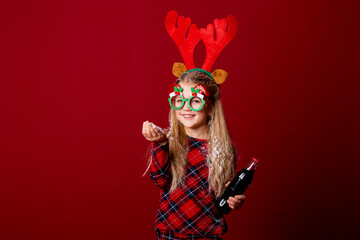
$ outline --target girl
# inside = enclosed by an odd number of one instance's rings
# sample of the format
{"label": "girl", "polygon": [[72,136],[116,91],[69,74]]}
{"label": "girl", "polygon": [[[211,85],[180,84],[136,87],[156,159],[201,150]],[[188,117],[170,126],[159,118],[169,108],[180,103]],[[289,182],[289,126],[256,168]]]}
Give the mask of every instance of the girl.
{"label": "girl", "polygon": [[[155,185],[161,188],[161,196],[154,228],[157,232],[157,239],[222,239],[222,235],[228,230],[223,216],[219,215],[215,203],[217,197],[221,196],[234,173],[236,162],[235,154],[226,125],[220,98],[220,89],[210,74],[201,69],[191,69],[183,74],[177,79],[176,83],[170,90],[169,102],[171,107],[170,114],[170,126],[165,132],[147,121],[143,123],[142,133],[146,139],[152,143],[152,152],[149,166],[151,178]],[[232,209],[239,209],[244,202],[244,194],[229,198],[228,203]]]}

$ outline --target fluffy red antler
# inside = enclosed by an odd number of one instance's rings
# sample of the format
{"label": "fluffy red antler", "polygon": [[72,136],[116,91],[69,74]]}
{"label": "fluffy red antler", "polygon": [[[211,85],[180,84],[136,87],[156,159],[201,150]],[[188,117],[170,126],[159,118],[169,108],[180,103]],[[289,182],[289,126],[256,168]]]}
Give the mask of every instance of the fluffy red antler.
{"label": "fluffy red antler", "polygon": [[[238,25],[236,20],[234,16],[230,15],[226,18],[220,20],[216,19],[214,21],[214,25],[208,24],[206,29],[202,32],[202,38],[206,47],[206,56],[205,61],[202,67],[203,70],[209,71],[213,65],[216,59],[225,46],[233,39],[237,32]],[[216,41],[214,34],[214,27],[215,25],[216,37]],[[228,30],[226,31],[227,26]]]}
{"label": "fluffy red antler", "polygon": [[[195,46],[201,38],[201,30],[198,30],[196,25],[191,23],[191,18],[184,18],[183,16],[179,16],[178,21],[177,18],[177,12],[173,10],[167,14],[165,22],[166,28],[169,34],[176,44],[182,56],[187,69],[195,68],[193,56]],[[187,37],[185,36],[188,29],[189,29]],[[177,28],[176,25],[176,19],[177,20]]]}

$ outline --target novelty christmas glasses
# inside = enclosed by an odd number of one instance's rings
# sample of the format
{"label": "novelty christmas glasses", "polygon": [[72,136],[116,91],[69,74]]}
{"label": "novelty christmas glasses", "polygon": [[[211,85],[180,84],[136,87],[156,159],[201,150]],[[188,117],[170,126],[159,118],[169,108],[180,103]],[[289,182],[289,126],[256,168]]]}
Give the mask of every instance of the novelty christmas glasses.
{"label": "novelty christmas glasses", "polygon": [[204,99],[210,95],[209,93],[204,86],[199,84],[194,87],[191,87],[191,96],[187,99],[186,100],[183,96],[183,88],[177,84],[174,84],[172,88],[169,93],[169,98],[168,100],[171,107],[176,110],[182,109],[186,101],[187,102],[189,107],[192,111],[200,111],[203,107],[207,100],[208,99]]}

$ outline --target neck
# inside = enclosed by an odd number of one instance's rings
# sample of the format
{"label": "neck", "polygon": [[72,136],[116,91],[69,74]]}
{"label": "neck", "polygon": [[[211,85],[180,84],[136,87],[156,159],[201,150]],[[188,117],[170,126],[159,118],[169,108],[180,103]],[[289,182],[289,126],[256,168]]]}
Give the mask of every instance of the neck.
{"label": "neck", "polygon": [[208,130],[206,124],[195,129],[190,129],[185,127],[185,131],[186,135],[187,135],[194,138],[203,139],[208,139]]}

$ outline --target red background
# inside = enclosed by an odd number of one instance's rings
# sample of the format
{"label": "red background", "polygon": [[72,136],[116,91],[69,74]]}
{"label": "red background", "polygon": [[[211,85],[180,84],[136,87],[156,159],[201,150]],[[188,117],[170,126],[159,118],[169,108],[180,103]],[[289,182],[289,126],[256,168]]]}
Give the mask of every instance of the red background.
{"label": "red background", "polygon": [[[181,15],[189,17],[200,27],[204,27],[215,18],[223,18],[232,13],[237,18],[239,29],[237,36],[223,51],[213,67],[227,70],[230,74],[226,83],[222,85],[222,98],[227,121],[234,141],[242,156],[238,168],[243,167],[253,155],[262,160],[247,195],[246,203],[242,209],[227,216],[229,231],[225,239],[349,239],[358,229],[359,156],[356,150],[359,143],[359,87],[359,38],[358,5],[353,1],[298,0],[212,1],[88,1],[2,1],[0,8],[0,115],[0,240],[25,239],[154,239],[155,235],[152,229],[160,191],[152,184],[148,175],[142,177],[146,164],[145,157],[148,145],[141,135],[142,121],[149,120],[165,128],[168,123],[167,90],[175,78],[170,74],[173,62],[182,60],[176,47],[165,30],[164,21],[167,11],[174,9]],[[199,45],[196,50],[195,64],[201,67],[204,57],[204,45]]]}

